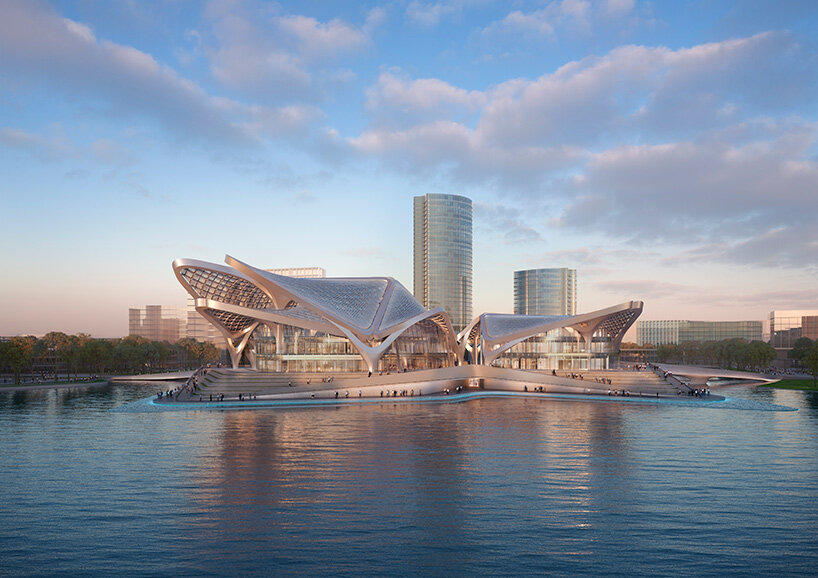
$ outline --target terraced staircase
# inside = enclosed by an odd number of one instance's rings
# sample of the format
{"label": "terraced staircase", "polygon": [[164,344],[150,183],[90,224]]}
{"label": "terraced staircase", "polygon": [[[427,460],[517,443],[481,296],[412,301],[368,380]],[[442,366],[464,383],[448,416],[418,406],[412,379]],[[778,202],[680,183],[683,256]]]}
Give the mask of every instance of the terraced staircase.
{"label": "terraced staircase", "polygon": [[317,374],[261,373],[250,370],[243,370],[221,369],[208,369],[207,375],[199,382],[199,391],[205,396],[223,394],[227,397],[237,397],[239,393],[244,395],[253,394],[265,394],[282,393],[299,389],[319,390],[324,389],[336,389],[346,387],[354,387],[349,383],[366,377],[367,373],[352,373],[335,376],[332,382],[321,381],[329,377],[325,374]]}
{"label": "terraced staircase", "polygon": [[[631,392],[642,392],[647,394],[678,395],[679,389],[652,371],[617,370],[585,371],[576,370],[572,373],[576,375],[582,374],[583,379],[574,378],[578,383],[589,382],[588,387],[602,387],[617,390],[627,390]],[[570,377],[571,371],[557,370],[557,377]],[[605,385],[596,382],[597,377],[606,381]],[[611,384],[607,385],[607,379],[611,379]]]}

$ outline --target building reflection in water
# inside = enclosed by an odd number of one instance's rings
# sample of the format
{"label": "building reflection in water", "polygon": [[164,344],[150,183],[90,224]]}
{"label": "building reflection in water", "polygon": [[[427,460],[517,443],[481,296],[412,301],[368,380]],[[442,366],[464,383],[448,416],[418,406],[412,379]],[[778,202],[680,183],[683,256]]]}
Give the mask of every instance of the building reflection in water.
{"label": "building reflection in water", "polygon": [[[515,504],[534,496],[550,505],[547,511],[526,512],[544,526],[580,527],[594,522],[582,513],[592,509],[596,491],[619,492],[628,477],[627,434],[619,404],[545,400],[484,399],[465,403],[432,405],[396,404],[279,410],[225,411],[210,433],[203,430],[189,507],[199,514],[191,518],[197,540],[213,545],[226,541],[255,539],[269,547],[290,536],[331,544],[365,539],[377,527],[380,540],[389,540],[390,533],[400,528],[403,536],[412,535],[419,545],[444,543],[457,536],[461,556],[469,558],[469,540],[491,531],[482,515],[472,516],[472,512],[497,511],[497,516],[505,516],[503,501]],[[338,533],[340,519],[346,531]]]}

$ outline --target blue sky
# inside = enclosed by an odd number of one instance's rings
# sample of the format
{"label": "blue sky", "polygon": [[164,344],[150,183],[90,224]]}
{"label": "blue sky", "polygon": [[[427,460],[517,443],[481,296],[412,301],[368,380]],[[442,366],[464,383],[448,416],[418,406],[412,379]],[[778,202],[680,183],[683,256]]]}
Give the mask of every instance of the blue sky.
{"label": "blue sky", "polygon": [[172,258],[189,257],[221,262],[225,252],[261,267],[324,266],[331,276],[389,275],[412,287],[412,196],[429,192],[464,194],[475,201],[474,311],[511,311],[513,270],[565,266],[578,269],[580,312],[639,298],[646,302],[643,319],[763,319],[771,309],[818,308],[818,4],[814,2],[578,0],[493,2],[488,0],[425,2],[94,1],[48,2],[0,0],[0,234],[3,240],[0,336],[57,330],[115,337],[126,333],[128,306],[184,304],[185,295],[170,271]]}

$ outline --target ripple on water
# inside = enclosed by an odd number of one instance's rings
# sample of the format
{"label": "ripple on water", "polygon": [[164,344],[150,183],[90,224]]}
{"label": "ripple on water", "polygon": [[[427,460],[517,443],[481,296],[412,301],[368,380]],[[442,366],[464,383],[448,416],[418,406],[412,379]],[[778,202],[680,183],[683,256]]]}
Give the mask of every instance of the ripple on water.
{"label": "ripple on water", "polygon": [[[0,435],[2,439],[0,521],[1,575],[110,575],[112,567],[119,574],[162,575],[383,574],[436,575],[733,575],[814,574],[818,555],[818,395],[800,393],[730,388],[730,399],[718,402],[585,399],[573,397],[485,397],[461,403],[382,403],[287,407],[258,411],[171,411],[147,405],[155,386],[119,386],[85,392],[0,395]],[[698,411],[706,408],[752,411]]]}

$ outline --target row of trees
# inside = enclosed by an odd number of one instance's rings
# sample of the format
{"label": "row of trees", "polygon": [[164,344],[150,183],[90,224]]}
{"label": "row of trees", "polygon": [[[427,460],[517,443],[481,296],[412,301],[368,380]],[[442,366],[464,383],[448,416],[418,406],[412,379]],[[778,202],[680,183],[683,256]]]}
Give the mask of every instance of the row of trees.
{"label": "row of trees", "polygon": [[120,339],[97,339],[85,334],[70,335],[60,332],[51,332],[38,339],[33,336],[14,337],[9,340],[0,342],[0,372],[14,374],[14,383],[20,383],[21,375],[28,374],[42,378],[53,377],[56,381],[63,372],[69,379],[72,373],[76,379],[79,374],[134,373],[186,368],[218,360],[221,353],[213,344],[186,338],[174,343],[152,341],[138,336],[130,336]]}
{"label": "row of trees", "polygon": [[813,377],[813,385],[818,388],[818,340],[814,341],[806,337],[801,337],[794,342],[792,350],[787,354],[790,358],[796,361],[805,368],[806,368]]}
{"label": "row of trees", "polygon": [[665,344],[657,347],[657,357],[660,362],[690,364],[697,364],[716,365],[729,369],[745,369],[764,368],[770,365],[777,357],[775,349],[768,343],[760,341],[748,341],[737,338],[718,341],[703,342],[689,341],[678,344]]}

